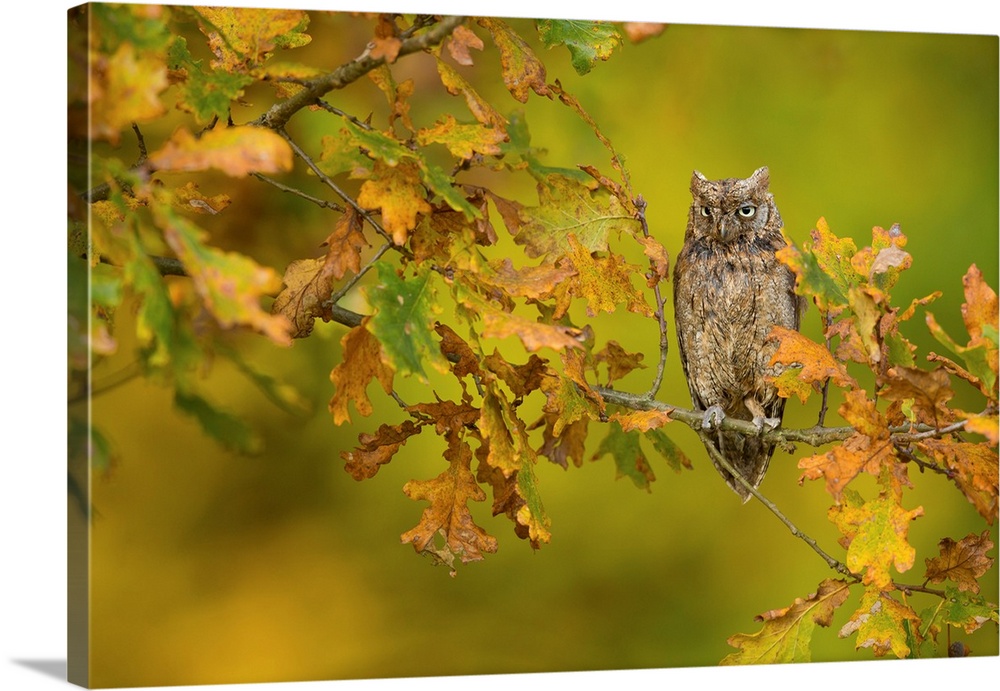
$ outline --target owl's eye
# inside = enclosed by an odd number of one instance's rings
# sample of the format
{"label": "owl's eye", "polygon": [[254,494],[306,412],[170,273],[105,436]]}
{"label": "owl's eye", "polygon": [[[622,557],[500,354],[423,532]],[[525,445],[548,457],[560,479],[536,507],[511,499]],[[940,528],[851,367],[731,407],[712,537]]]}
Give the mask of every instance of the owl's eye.
{"label": "owl's eye", "polygon": [[751,218],[755,215],[756,211],[756,207],[750,204],[742,205],[738,210],[738,212],[741,217],[747,218]]}
{"label": "owl's eye", "polygon": [[710,208],[706,206],[701,206],[700,209],[701,216],[705,217],[709,217],[711,216],[711,212]]}

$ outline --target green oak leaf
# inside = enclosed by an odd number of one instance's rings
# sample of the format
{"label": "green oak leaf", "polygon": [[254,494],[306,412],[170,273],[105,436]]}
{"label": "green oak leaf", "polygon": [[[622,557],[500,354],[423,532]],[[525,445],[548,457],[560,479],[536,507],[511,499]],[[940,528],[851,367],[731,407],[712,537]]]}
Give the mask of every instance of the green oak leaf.
{"label": "green oak leaf", "polygon": [[569,50],[573,67],[581,75],[587,74],[595,65],[598,60],[608,60],[616,48],[622,45],[622,36],[612,24],[604,22],[579,20],[553,20],[545,19],[537,22],[539,36],[545,46],[549,48],[564,44]]}
{"label": "green oak leaf", "polygon": [[433,284],[433,274],[429,269],[418,270],[415,276],[405,280],[387,262],[377,262],[376,266],[379,279],[378,285],[367,291],[367,298],[376,311],[365,326],[381,342],[386,359],[397,373],[405,375],[412,374],[426,382],[426,375],[422,364],[426,360],[442,372],[448,372],[448,363],[441,354],[434,333],[435,315],[441,312]]}

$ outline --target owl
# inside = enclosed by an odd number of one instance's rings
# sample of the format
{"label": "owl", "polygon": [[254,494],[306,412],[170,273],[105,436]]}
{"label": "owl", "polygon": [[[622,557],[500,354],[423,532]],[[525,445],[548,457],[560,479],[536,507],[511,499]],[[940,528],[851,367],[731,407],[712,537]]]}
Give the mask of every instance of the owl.
{"label": "owl", "polygon": [[[715,447],[755,489],[762,482],[775,446],[757,437],[716,429],[724,416],[752,422],[760,430],[779,426],[785,403],[767,377],[779,373],[769,365],[777,345],[766,340],[773,324],[798,331],[802,304],[794,292],[794,274],[776,259],[775,252],[786,244],[781,233],[782,222],[769,189],[769,170],[764,166],[745,179],[709,180],[695,170],[690,187],[692,198],[683,246],[677,257],[674,274],[674,308],[680,356],[694,407],[704,412],[703,426]],[[713,459],[714,464],[729,486],[746,502],[751,493]]]}

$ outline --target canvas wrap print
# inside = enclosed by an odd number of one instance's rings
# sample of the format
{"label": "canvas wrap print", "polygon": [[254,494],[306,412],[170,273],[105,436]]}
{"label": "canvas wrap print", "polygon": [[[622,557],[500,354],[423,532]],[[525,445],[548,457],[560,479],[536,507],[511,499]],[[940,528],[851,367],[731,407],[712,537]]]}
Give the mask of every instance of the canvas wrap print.
{"label": "canvas wrap print", "polygon": [[998,37],[365,12],[95,3],[68,10],[69,678],[78,686],[109,687],[736,665],[997,655],[998,335]]}

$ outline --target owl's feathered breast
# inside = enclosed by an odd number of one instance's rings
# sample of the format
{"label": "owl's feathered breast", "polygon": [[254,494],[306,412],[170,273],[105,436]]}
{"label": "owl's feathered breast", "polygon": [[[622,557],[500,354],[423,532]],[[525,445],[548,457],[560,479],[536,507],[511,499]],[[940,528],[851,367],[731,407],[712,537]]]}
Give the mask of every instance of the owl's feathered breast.
{"label": "owl's feathered breast", "polygon": [[689,238],[678,257],[675,269],[675,316],[682,361],[694,403],[704,409],[711,405],[720,405],[730,415],[748,419],[742,403],[746,396],[753,395],[765,406],[776,401],[775,391],[765,380],[775,345],[765,342],[773,324],[798,329],[798,312],[793,292],[794,280],[789,270],[776,259],[774,251],[784,243],[779,233],[724,242],[712,237]]}

